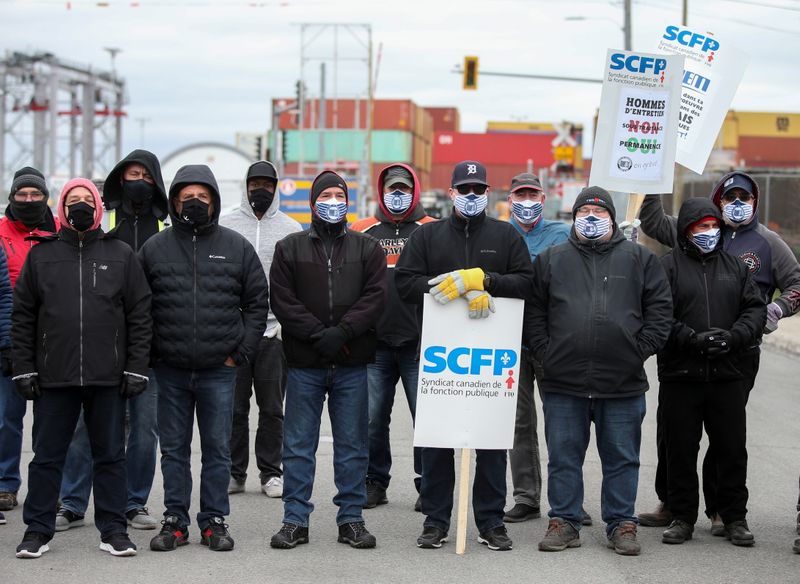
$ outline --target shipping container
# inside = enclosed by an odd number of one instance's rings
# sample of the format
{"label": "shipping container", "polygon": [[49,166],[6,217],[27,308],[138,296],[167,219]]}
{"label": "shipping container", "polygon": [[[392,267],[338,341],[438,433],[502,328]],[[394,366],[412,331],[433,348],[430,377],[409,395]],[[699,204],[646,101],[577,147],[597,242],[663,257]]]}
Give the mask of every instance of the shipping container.
{"label": "shipping container", "polygon": [[535,168],[548,167],[554,162],[552,147],[552,141],[556,136],[556,132],[537,134],[509,134],[505,133],[485,134],[435,132],[433,144],[433,163],[454,165],[460,161],[469,159],[476,160],[486,165],[514,165],[524,168],[531,159]]}
{"label": "shipping container", "polygon": [[486,133],[540,133],[555,132],[555,126],[551,123],[524,122],[504,121],[487,121]]}
{"label": "shipping container", "polygon": [[[412,100],[382,100],[373,101],[373,130],[399,130],[416,133],[423,130],[417,128],[417,107]],[[366,129],[368,118],[368,100],[342,99],[336,100],[326,99],[325,115],[325,127],[341,129]],[[316,99],[306,101],[305,108],[304,129],[317,129],[319,125],[320,102]],[[278,127],[283,130],[298,129],[296,115],[291,111],[286,111],[279,116]],[[287,98],[273,99],[273,108],[290,104],[295,100]]]}
{"label": "shipping container", "polygon": [[460,132],[460,117],[459,110],[454,107],[426,107],[425,110],[431,115],[433,132]]}
{"label": "shipping container", "polygon": [[[509,190],[512,178],[518,174],[527,171],[526,164],[486,164],[487,175],[487,179],[493,191],[505,193]],[[430,189],[449,189],[451,185],[453,168],[455,164],[445,163],[434,163],[430,175]]]}
{"label": "shipping container", "polygon": [[764,112],[746,112],[730,110],[726,117],[725,123],[734,125],[739,138],[747,136],[754,137],[800,138],[800,114],[796,113]]}
{"label": "shipping container", "polygon": [[739,146],[736,155],[736,163],[740,166],[750,168],[764,167],[777,168],[800,168],[800,137],[784,138],[746,136],[740,135],[738,142]]}
{"label": "shipping container", "polygon": [[[371,154],[373,162],[412,162],[412,134],[408,132],[388,130],[376,130],[372,132]],[[365,150],[366,130],[329,130],[324,132],[324,156],[326,161],[357,161],[363,159]],[[312,163],[319,161],[320,155],[320,132],[316,130],[288,130],[282,139],[285,144],[281,146],[286,163],[301,161]]]}

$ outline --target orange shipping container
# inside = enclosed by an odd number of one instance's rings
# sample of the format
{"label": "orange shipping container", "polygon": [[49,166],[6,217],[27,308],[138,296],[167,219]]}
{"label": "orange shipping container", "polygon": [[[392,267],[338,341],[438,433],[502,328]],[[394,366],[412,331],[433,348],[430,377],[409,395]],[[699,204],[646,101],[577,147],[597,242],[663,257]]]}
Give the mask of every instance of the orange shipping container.
{"label": "orange shipping container", "polygon": [[425,109],[431,116],[433,132],[460,132],[460,115],[458,109],[454,107],[426,107]]}

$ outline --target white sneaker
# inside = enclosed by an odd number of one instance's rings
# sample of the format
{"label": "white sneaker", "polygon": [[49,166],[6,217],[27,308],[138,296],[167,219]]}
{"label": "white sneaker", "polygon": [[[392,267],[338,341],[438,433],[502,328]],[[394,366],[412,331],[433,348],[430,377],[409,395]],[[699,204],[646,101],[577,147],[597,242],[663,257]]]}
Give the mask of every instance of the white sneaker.
{"label": "white sneaker", "polygon": [[266,483],[262,484],[261,489],[264,494],[271,498],[278,498],[282,497],[283,491],[283,481],[282,477],[271,477]]}

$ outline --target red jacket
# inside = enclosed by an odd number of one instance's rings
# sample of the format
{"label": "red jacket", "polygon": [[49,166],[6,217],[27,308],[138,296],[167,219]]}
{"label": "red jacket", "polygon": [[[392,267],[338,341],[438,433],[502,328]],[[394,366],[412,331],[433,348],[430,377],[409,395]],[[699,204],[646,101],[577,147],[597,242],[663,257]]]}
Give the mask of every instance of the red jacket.
{"label": "red jacket", "polygon": [[[30,250],[37,242],[24,240],[30,235],[45,235],[51,232],[41,228],[31,231],[20,221],[11,219],[7,216],[0,219],[0,241],[7,255],[9,276],[13,288]],[[50,221],[54,220],[55,231],[59,231],[60,225],[58,218],[54,218],[50,214]],[[48,221],[43,225],[48,225]]]}

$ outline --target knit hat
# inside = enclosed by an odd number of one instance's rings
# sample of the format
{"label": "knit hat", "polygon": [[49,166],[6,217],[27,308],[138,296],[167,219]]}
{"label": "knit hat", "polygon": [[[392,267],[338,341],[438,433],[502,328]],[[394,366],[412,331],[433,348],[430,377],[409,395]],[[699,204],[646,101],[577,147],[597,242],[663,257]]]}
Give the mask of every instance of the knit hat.
{"label": "knit hat", "polygon": [[406,169],[400,166],[393,166],[388,169],[384,177],[384,181],[382,187],[388,186],[399,183],[413,189],[414,187],[414,182],[410,172]]}
{"label": "knit hat", "polygon": [[319,174],[315,179],[310,189],[309,198],[311,205],[314,205],[322,192],[327,189],[333,187],[338,187],[343,190],[346,198],[349,202],[349,196],[346,181],[334,171],[326,170]]}
{"label": "knit hat", "polygon": [[577,210],[584,205],[596,205],[604,208],[608,210],[611,217],[612,222],[616,222],[615,216],[616,212],[611,195],[605,189],[595,186],[591,186],[583,189],[576,198],[572,211],[573,220],[575,218]]}
{"label": "knit hat", "polygon": [[48,198],[49,194],[44,176],[40,171],[32,167],[24,167],[15,172],[9,196],[10,201],[19,189],[29,187],[37,188]]}

